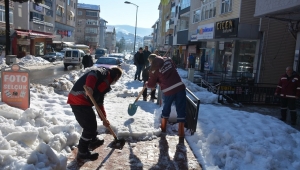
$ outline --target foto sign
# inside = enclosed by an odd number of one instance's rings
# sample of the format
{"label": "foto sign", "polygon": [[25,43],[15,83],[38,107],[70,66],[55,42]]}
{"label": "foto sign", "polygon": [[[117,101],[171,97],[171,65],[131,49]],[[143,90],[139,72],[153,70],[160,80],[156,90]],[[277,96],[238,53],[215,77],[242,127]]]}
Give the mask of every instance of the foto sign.
{"label": "foto sign", "polygon": [[1,76],[2,80],[1,85],[2,89],[1,96],[2,102],[3,102],[11,106],[19,108],[25,110],[29,107],[30,103],[29,78],[29,72],[27,69],[21,68],[18,64],[14,64],[10,67],[6,67],[2,69]]}

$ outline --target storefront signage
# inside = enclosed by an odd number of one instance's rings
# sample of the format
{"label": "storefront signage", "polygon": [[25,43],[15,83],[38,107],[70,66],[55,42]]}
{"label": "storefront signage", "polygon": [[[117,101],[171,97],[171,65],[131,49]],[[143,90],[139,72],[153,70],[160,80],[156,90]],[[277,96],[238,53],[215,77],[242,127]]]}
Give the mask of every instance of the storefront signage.
{"label": "storefront signage", "polygon": [[30,45],[30,39],[17,39],[17,44],[20,45]]}
{"label": "storefront signage", "polygon": [[213,39],[214,35],[213,37],[214,31],[214,24],[212,23],[209,24],[201,25],[198,26],[197,31],[197,40],[206,39]]}
{"label": "storefront signage", "polygon": [[225,21],[216,22],[215,37],[216,38],[226,38],[237,37],[238,32],[238,28],[239,18],[235,18],[237,19],[223,20]]}
{"label": "storefront signage", "polygon": [[71,37],[72,33],[72,31],[62,30],[57,30],[57,34],[62,35],[62,38],[64,36]]}
{"label": "storefront signage", "polygon": [[1,76],[2,80],[1,84],[2,90],[1,96],[2,102],[3,102],[11,106],[19,108],[24,110],[28,108],[29,108],[30,103],[29,86],[29,72],[27,69],[21,68],[16,64],[14,64],[10,67],[6,67],[2,69]]}
{"label": "storefront signage", "polygon": [[190,41],[197,41],[198,39],[197,38],[197,34],[192,34],[194,35],[191,35]]}

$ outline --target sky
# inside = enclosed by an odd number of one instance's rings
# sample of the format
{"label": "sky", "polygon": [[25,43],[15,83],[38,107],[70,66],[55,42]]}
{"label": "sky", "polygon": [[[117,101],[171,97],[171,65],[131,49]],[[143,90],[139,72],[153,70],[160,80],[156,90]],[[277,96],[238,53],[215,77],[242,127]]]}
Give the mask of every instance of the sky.
{"label": "sky", "polygon": [[[78,0],[78,3],[92,4],[96,5],[100,5],[100,17],[106,20],[108,25],[128,25],[135,26],[136,18],[136,6],[131,4],[124,4],[125,0]],[[160,1],[161,0],[130,0],[129,2],[136,4],[138,6],[137,23],[137,27],[146,28],[151,28],[158,19],[159,17],[159,12],[158,8]]]}
{"label": "sky", "polygon": [[[184,83],[201,101],[196,132],[192,135],[187,132],[185,137],[191,149],[204,170],[216,170],[220,169],[229,170],[235,169],[248,170],[291,170],[300,169],[300,132],[274,117],[253,112],[235,110],[217,103],[217,96],[203,88],[187,80],[187,74],[185,70],[177,69]],[[30,93],[30,107],[24,111],[10,106],[0,101],[0,169],[25,170],[68,169],[67,158],[71,151],[71,146],[77,145],[82,129],[75,119],[70,107],[66,102],[68,93],[77,79],[86,72],[95,68],[76,70],[64,75],[49,85],[31,84]],[[123,63],[121,66],[124,72],[120,80],[112,86],[113,90],[106,95],[104,104],[108,118],[112,128],[119,137],[146,140],[151,140],[161,134],[160,125],[162,107],[152,102],[139,100],[136,115],[129,116],[126,109],[135,99],[142,87],[142,82],[134,81],[135,66],[131,63]],[[44,61],[40,57],[28,56],[22,62],[26,69],[42,69],[50,64]],[[167,124],[167,135],[177,135],[177,124],[173,125]],[[105,128],[97,117],[97,130],[103,138]],[[176,108],[172,106],[170,121],[175,120],[176,116]],[[123,123],[129,120],[133,120],[130,129]],[[6,66],[1,58],[1,67]]]}

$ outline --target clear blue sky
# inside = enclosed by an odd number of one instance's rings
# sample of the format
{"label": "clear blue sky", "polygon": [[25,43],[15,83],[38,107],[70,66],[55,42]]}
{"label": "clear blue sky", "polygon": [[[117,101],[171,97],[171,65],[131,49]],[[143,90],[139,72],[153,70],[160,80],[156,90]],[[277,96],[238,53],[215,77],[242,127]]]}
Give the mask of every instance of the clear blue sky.
{"label": "clear blue sky", "polygon": [[[124,4],[125,0],[78,0],[79,3],[91,4],[100,5],[101,12],[100,13],[100,17],[108,21],[108,25],[128,25],[135,26],[136,16],[136,6],[131,4]],[[139,6],[138,8],[137,23],[137,27],[144,28],[151,28],[158,19],[159,15],[159,11],[158,8],[160,0],[127,0]]]}

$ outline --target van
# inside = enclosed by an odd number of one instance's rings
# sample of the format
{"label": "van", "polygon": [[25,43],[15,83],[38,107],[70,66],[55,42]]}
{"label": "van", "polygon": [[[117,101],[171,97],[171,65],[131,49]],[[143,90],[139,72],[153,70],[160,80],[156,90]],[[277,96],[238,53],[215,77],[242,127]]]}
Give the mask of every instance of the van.
{"label": "van", "polygon": [[63,62],[64,64],[64,68],[67,69],[67,67],[71,65],[74,66],[80,66],[78,67],[82,68],[82,60],[85,55],[84,51],[83,50],[75,49],[71,49],[69,50],[65,50],[64,58]]}
{"label": "van", "polygon": [[101,48],[97,48],[95,51],[95,59],[97,59],[101,57],[106,57],[107,55],[107,49]]}

